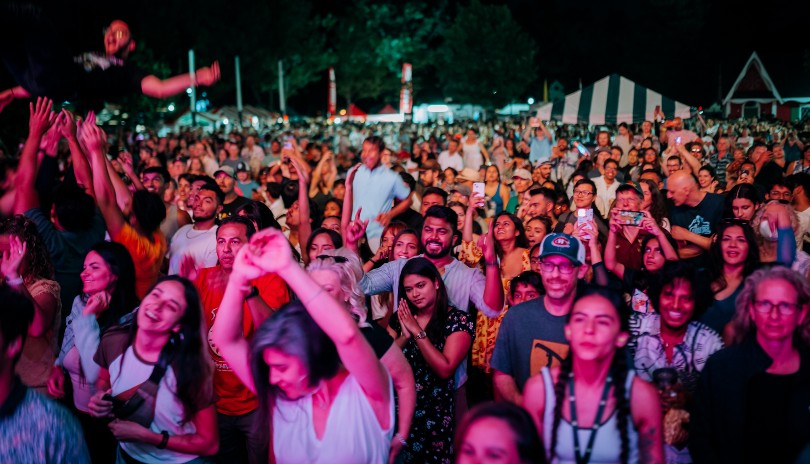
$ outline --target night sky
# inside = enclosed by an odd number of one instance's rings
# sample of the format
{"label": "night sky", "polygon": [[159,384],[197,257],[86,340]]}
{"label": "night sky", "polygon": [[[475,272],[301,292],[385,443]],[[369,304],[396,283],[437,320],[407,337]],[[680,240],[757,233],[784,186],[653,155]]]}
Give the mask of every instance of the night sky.
{"label": "night sky", "polygon": [[[782,94],[810,94],[810,42],[807,38],[807,22],[810,17],[810,2],[771,0],[752,7],[745,7],[739,1],[660,0],[594,1],[546,0],[504,0],[499,2],[507,5],[518,22],[538,43],[537,65],[539,71],[536,81],[526,96],[542,99],[543,80],[559,80],[568,92],[576,90],[581,79],[583,86],[614,72],[687,104],[708,106],[726,94],[753,50],[757,51]],[[133,23],[135,32],[142,28],[155,27],[150,22],[150,10],[161,7],[159,1],[79,2],[85,6],[77,9],[74,2],[55,2],[68,34],[66,40],[73,49],[101,48],[101,29],[111,18],[124,17]],[[325,78],[287,103],[305,114],[322,109],[325,105],[326,83]],[[194,2],[190,2],[185,16],[177,18],[177,25],[200,27],[218,18],[195,17]],[[351,3],[332,0],[313,0],[316,13],[336,13]],[[225,8],[249,7],[249,1],[199,0],[220,2]],[[187,51],[178,49],[172,68],[182,69]],[[0,84],[9,85],[8,76],[3,69],[0,73]],[[447,1],[449,14],[454,11],[457,2]],[[394,96],[381,104],[397,102]],[[440,0],[429,0],[429,4],[439,4]],[[173,25],[160,25],[168,30]]]}

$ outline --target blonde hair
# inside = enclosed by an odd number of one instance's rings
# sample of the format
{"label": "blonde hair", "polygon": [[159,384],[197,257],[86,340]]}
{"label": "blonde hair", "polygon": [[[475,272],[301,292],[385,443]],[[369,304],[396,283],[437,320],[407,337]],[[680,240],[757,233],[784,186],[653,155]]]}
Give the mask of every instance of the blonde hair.
{"label": "blonde hair", "polygon": [[322,270],[332,272],[339,278],[341,290],[347,298],[347,310],[358,319],[358,326],[365,327],[369,325],[367,321],[368,311],[365,302],[365,295],[360,287],[359,282],[363,275],[362,265],[357,254],[345,248],[330,250],[325,250],[323,254],[333,257],[344,258],[346,262],[338,262],[334,259],[314,259],[307,267],[307,271],[311,273],[316,270]]}

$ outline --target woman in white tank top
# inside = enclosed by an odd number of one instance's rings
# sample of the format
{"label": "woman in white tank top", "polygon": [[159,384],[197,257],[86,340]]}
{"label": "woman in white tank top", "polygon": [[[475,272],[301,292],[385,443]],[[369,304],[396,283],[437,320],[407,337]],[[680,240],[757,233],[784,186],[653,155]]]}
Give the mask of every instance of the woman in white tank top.
{"label": "woman in white tank top", "polygon": [[629,337],[627,316],[621,296],[604,288],[593,288],[585,291],[572,308],[564,332],[571,346],[568,357],[559,368],[544,368],[541,374],[530,379],[524,388],[524,406],[532,416],[541,434],[550,463],[662,463],[664,459],[662,421],[657,389],[637,377],[628,366],[624,349]]}
{"label": "woman in white tank top", "polygon": [[[271,449],[277,463],[378,463],[387,461],[394,424],[394,399],[391,379],[349,313],[306,273],[292,257],[289,243],[281,232],[267,228],[252,237],[250,243],[240,249],[212,330],[212,338],[226,362],[245,385],[258,395],[262,420],[271,417]],[[280,276],[301,299],[278,310],[260,326],[249,344],[242,334],[243,304],[251,289],[250,280],[272,272]]]}

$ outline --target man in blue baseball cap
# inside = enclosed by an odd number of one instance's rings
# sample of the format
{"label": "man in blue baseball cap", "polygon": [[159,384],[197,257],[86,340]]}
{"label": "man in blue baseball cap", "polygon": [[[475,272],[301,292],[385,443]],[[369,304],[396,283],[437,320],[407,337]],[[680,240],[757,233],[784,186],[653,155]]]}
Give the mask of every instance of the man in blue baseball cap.
{"label": "man in blue baseball cap", "polygon": [[522,405],[522,390],[529,377],[538,374],[543,367],[558,366],[568,354],[568,344],[564,332],[567,316],[573,306],[578,279],[584,278],[587,268],[585,264],[585,248],[578,238],[564,233],[550,233],[541,242],[539,255],[541,276],[546,293],[542,297],[514,306],[506,312],[499,330],[491,362],[494,371],[493,380],[496,397]]}

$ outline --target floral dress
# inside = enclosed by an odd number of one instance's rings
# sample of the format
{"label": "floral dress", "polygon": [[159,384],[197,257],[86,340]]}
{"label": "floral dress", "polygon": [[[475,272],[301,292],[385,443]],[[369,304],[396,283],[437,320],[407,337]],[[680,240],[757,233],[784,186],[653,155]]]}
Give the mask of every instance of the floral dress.
{"label": "floral dress", "polygon": [[[507,304],[497,318],[489,318],[479,310],[475,322],[475,336],[472,347],[472,362],[474,366],[482,369],[487,373],[491,373],[490,361],[492,356],[499,328],[508,309]],[[483,256],[483,252],[474,241],[468,242],[463,240],[460,254],[458,259],[470,267],[475,267]],[[499,268],[504,290],[504,296],[509,295],[511,284],[511,278],[504,278],[503,268]],[[522,262],[522,271],[531,270],[529,249],[523,251]]]}
{"label": "floral dress", "polygon": [[[407,463],[451,463],[454,454],[452,445],[454,436],[454,402],[455,386],[453,376],[443,380],[434,372],[425,360],[415,341],[412,337],[406,343],[402,350],[412,369],[415,378],[416,404],[408,441],[408,446],[403,448],[398,458]],[[438,351],[443,351],[446,339],[452,334],[458,332],[467,332],[472,337],[474,332],[472,323],[467,314],[454,308],[449,308],[441,340],[430,340]],[[391,329],[399,335],[402,329],[398,318],[392,317],[390,324]]]}

